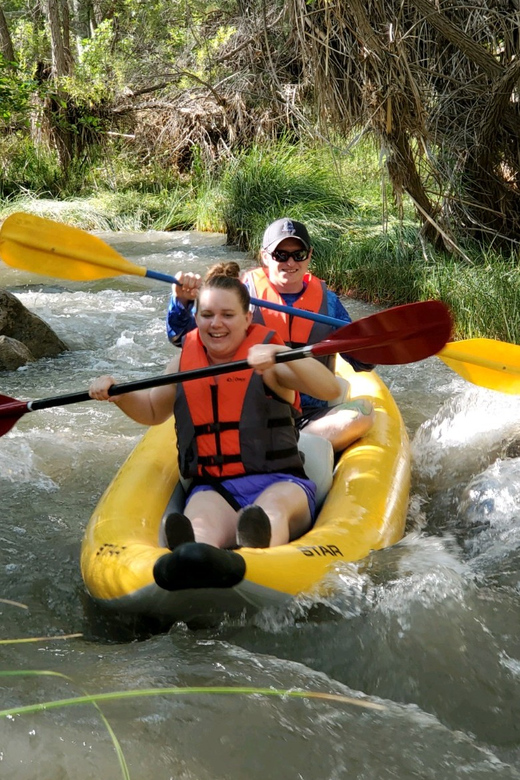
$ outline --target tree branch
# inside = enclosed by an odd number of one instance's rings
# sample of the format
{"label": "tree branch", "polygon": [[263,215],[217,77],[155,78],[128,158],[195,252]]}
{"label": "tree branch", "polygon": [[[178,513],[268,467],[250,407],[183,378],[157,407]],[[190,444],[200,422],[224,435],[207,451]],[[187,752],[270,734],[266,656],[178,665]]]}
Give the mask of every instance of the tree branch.
{"label": "tree branch", "polygon": [[451,43],[459,49],[473,62],[480,67],[487,76],[492,79],[502,76],[503,68],[487,50],[476,42],[459,27],[451,21],[428,0],[407,0],[410,4],[423,13],[427,22],[439,32]]}

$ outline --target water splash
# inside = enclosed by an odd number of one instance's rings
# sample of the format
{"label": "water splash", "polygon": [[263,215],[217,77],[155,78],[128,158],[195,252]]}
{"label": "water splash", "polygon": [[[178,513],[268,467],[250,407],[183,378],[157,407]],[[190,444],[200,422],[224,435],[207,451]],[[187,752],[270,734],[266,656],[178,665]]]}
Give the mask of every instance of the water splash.
{"label": "water splash", "polygon": [[415,479],[429,491],[444,490],[486,468],[509,443],[520,436],[520,399],[486,390],[472,389],[445,402],[434,416],[419,427],[412,442]]}
{"label": "water splash", "polygon": [[458,514],[461,544],[471,561],[472,568],[481,579],[489,584],[512,587],[520,591],[520,494],[518,487],[520,480],[520,458],[505,460],[498,460],[468,483],[461,496]]}
{"label": "water splash", "polygon": [[3,439],[0,451],[0,481],[12,484],[29,484],[38,489],[50,492],[57,489],[57,484],[48,476],[42,472],[42,463],[31,445],[20,437],[11,434],[10,438]]}

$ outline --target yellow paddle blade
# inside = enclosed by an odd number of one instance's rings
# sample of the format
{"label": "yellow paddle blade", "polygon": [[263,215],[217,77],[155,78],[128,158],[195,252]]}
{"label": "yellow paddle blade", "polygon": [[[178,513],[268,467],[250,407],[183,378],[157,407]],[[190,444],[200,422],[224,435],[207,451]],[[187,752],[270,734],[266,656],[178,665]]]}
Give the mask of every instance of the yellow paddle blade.
{"label": "yellow paddle blade", "polygon": [[0,258],[7,264],[19,269],[57,278],[79,281],[88,281],[122,275],[134,275],[145,276],[145,269],[128,261],[115,250],[100,239],[80,229],[37,216],[19,212],[7,217],[0,230]]}
{"label": "yellow paddle blade", "polygon": [[447,366],[470,382],[479,386],[509,394],[520,394],[520,346],[490,339],[480,338],[448,343],[437,355]]}

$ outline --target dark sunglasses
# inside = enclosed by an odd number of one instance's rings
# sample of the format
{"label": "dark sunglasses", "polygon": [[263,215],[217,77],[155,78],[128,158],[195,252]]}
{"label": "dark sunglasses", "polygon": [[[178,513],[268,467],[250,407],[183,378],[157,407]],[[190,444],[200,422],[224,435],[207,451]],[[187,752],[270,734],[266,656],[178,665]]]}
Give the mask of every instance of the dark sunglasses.
{"label": "dark sunglasses", "polygon": [[286,262],[292,257],[294,261],[298,263],[303,262],[308,259],[309,255],[309,250],[304,249],[293,251],[287,251],[276,249],[270,253],[273,258],[279,263]]}

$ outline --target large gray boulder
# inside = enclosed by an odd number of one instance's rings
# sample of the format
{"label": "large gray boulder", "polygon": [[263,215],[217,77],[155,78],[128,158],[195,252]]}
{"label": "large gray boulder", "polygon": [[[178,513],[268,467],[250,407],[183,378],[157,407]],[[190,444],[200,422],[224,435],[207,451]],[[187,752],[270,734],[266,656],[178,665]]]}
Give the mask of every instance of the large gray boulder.
{"label": "large gray boulder", "polygon": [[36,315],[25,308],[18,298],[6,290],[0,289],[0,370],[15,370],[21,366],[44,357],[54,357],[68,349],[64,343],[44,321]]}

